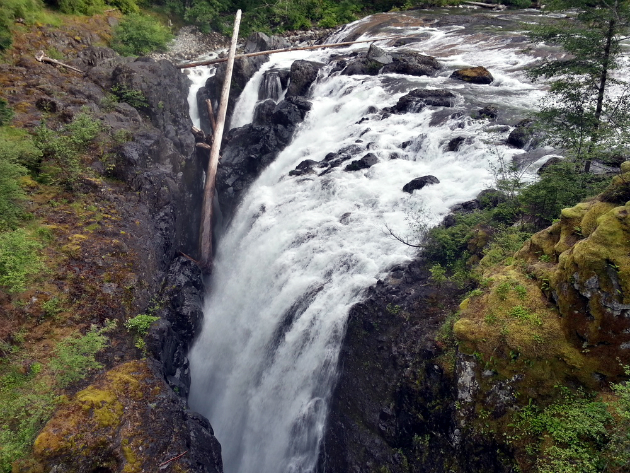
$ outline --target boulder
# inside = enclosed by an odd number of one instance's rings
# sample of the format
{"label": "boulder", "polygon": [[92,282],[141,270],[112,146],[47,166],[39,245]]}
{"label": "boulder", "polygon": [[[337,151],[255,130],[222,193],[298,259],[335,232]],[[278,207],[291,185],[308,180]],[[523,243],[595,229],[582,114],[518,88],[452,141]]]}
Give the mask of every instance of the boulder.
{"label": "boulder", "polygon": [[289,41],[282,37],[278,36],[269,36],[261,32],[253,32],[248,38],[244,49],[245,53],[250,53],[264,51],[269,51],[277,49],[283,49],[291,47]]}
{"label": "boulder", "polygon": [[546,172],[548,172],[550,168],[562,162],[563,160],[559,157],[555,156],[550,158],[543,164],[540,167],[537,171],[537,175],[542,175]]}
{"label": "boulder", "polygon": [[533,137],[534,133],[533,121],[529,119],[525,119],[518,123],[514,129],[508,136],[507,143],[517,148],[521,149],[525,148]]}
{"label": "boulder", "polygon": [[488,84],[493,83],[494,79],[490,72],[485,68],[481,66],[476,67],[459,69],[453,72],[450,77],[454,79],[476,84]]}
{"label": "boulder", "polygon": [[392,56],[385,51],[374,44],[371,44],[367,54],[367,58],[369,61],[373,61],[384,65],[389,64],[393,62]]}
{"label": "boulder", "polygon": [[292,63],[290,73],[290,81],[286,96],[286,97],[299,96],[306,96],[311,85],[316,79],[319,71],[323,65],[323,64],[311,61],[299,60]]}
{"label": "boulder", "polygon": [[431,76],[441,69],[439,62],[433,57],[424,55],[413,51],[405,51],[392,54],[392,62],[386,65],[382,68],[381,73],[394,73],[417,76]]}
{"label": "boulder", "polygon": [[276,103],[273,99],[269,99],[264,101],[257,104],[254,113],[253,124],[260,125],[264,125],[270,122],[272,116],[276,108]]}
{"label": "boulder", "polygon": [[402,190],[405,192],[412,194],[414,190],[418,190],[428,185],[441,183],[436,177],[431,175],[427,175],[414,179],[405,185]]}
{"label": "boulder", "polygon": [[477,118],[482,119],[489,119],[493,120],[497,118],[499,111],[497,107],[492,105],[487,105],[479,110],[477,113]]}
{"label": "boulder", "polygon": [[410,92],[399,99],[396,105],[382,110],[385,112],[400,114],[405,113],[416,113],[421,111],[427,106],[453,107],[455,96],[452,92],[442,89],[433,90],[427,89],[415,89]]}
{"label": "boulder", "polygon": [[298,164],[295,169],[289,172],[289,176],[299,176],[307,174],[311,174],[315,173],[312,167],[320,162],[313,160],[305,160]]}
{"label": "boulder", "polygon": [[355,171],[369,168],[375,164],[379,161],[377,157],[372,153],[368,153],[360,159],[353,161],[345,167],[344,171]]}
{"label": "boulder", "polygon": [[461,145],[465,140],[465,137],[460,136],[452,139],[448,142],[447,146],[447,150],[450,151],[454,152],[458,151]]}

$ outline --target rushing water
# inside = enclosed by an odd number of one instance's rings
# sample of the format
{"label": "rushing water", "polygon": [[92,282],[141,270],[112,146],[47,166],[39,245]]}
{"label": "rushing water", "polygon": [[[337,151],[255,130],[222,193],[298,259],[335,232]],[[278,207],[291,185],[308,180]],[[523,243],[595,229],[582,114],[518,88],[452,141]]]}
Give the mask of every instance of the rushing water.
{"label": "rushing water", "polygon": [[[409,47],[438,57],[445,69],[436,77],[414,77],[393,75],[321,77],[312,89],[313,106],[292,142],[252,185],[219,243],[206,304],[203,330],[190,355],[193,380],[190,405],[208,417],[222,446],[226,473],[273,473],[313,471],[326,418],[328,401],[334,381],[337,359],[349,308],[361,300],[364,290],[386,274],[389,267],[409,261],[415,252],[386,235],[385,224],[404,236],[410,219],[436,224],[454,204],[471,199],[493,183],[489,165],[523,152],[503,145],[509,131],[469,117],[471,112],[491,103],[518,118],[543,94],[524,79],[522,68],[534,59],[510,43],[510,36],[466,31],[455,26],[440,28],[411,25],[382,28],[364,36],[425,33],[428,38]],[[341,166],[324,176],[288,177],[288,172],[305,159],[319,160],[347,146],[357,146],[378,156],[380,162],[365,171],[345,172]],[[445,114],[430,107],[417,114],[392,115],[384,120],[367,109],[393,106],[405,92],[418,88],[447,88],[457,94],[456,106]],[[265,70],[288,68],[295,59],[306,59],[324,62],[337,50],[275,54],[252,79],[238,102],[232,127],[251,122]],[[466,65],[485,65],[496,78],[491,86],[478,86],[455,82],[448,77],[454,68]],[[402,192],[402,187],[413,178],[431,174],[441,181],[410,195]],[[455,137],[466,138],[457,152],[446,151],[446,142]],[[365,25],[369,18],[347,27],[337,40]],[[359,44],[341,51],[367,48]],[[366,115],[371,120],[357,124]]]}

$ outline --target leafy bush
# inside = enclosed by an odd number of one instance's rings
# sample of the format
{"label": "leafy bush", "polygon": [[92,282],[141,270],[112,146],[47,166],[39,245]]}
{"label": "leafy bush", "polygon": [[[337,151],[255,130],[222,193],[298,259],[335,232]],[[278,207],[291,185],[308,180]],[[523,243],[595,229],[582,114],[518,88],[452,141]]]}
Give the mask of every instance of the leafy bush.
{"label": "leafy bush", "polygon": [[69,14],[92,15],[100,12],[105,8],[105,4],[103,0],[58,0],[58,8],[64,13]]}
{"label": "leafy bush", "polygon": [[51,130],[44,122],[37,130],[35,140],[36,145],[41,151],[46,162],[40,170],[40,179],[63,185],[72,190],[82,170],[80,158],[81,153],[85,152],[90,143],[96,138],[102,129],[101,123],[87,113],[79,113],[72,122],[58,131]]}
{"label": "leafy bush", "polygon": [[[14,228],[23,213],[21,202],[25,197],[24,193],[19,183],[19,178],[26,174],[26,169],[17,162],[17,157],[9,146],[9,143],[0,138],[0,231]],[[5,149],[3,145],[8,145]]]}
{"label": "leafy bush", "polygon": [[149,315],[145,314],[139,314],[125,322],[125,327],[130,331],[141,337],[143,337],[147,334],[150,327],[155,321],[159,320],[159,317]]}
{"label": "leafy bush", "polygon": [[123,84],[119,84],[112,87],[112,92],[114,96],[118,102],[124,102],[128,104],[137,109],[141,109],[149,107],[148,101],[142,91],[131,89]]}
{"label": "leafy bush", "polygon": [[124,14],[139,13],[139,8],[135,0],[106,0],[107,4],[117,8]]}
{"label": "leafy bush", "polygon": [[55,357],[51,361],[50,366],[60,387],[66,387],[72,383],[85,378],[90,370],[100,369],[103,365],[95,360],[95,355],[107,345],[108,339],[105,333],[112,330],[115,326],[115,322],[110,322],[105,327],[101,328],[93,326],[84,336],[75,336],[64,339],[55,347]]}
{"label": "leafy bush", "polygon": [[0,97],[0,126],[3,126],[9,124],[13,117],[13,110],[9,106],[8,102],[4,99]]}
{"label": "leafy bush", "polygon": [[139,14],[130,14],[124,18],[114,29],[114,35],[111,47],[119,53],[123,55],[140,55],[147,54],[153,51],[165,49],[167,44],[173,37],[169,29],[153,17]]}
{"label": "leafy bush", "polygon": [[24,290],[29,277],[39,272],[43,269],[43,265],[39,258],[38,251],[43,247],[40,243],[30,238],[26,231],[22,229],[0,233],[0,286],[5,286],[10,293],[19,292]]}

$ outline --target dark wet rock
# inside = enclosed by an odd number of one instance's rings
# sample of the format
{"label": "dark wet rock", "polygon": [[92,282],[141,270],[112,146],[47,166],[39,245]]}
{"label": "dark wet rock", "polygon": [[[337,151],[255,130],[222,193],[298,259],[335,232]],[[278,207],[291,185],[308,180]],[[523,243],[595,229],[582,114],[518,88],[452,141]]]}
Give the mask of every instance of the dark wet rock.
{"label": "dark wet rock", "polygon": [[482,119],[489,119],[493,120],[497,118],[499,113],[499,111],[497,107],[492,105],[487,105],[479,110],[477,113],[477,118]]}
{"label": "dark wet rock", "polygon": [[476,84],[488,84],[493,83],[494,79],[490,72],[484,67],[478,66],[479,67],[466,68],[460,69],[453,72],[450,77],[454,79]]}
{"label": "dark wet rock", "polygon": [[434,57],[428,56],[412,51],[397,52],[392,54],[393,61],[389,64],[385,65],[380,73],[393,73],[417,76],[431,76],[441,69],[441,65]]}
{"label": "dark wet rock", "polygon": [[465,139],[465,137],[457,137],[450,140],[447,145],[447,150],[450,151],[455,152],[459,150],[460,146],[464,143]]}
{"label": "dark wet rock", "polygon": [[44,111],[44,112],[57,113],[62,111],[64,106],[62,102],[53,98],[47,97],[42,97],[37,100],[35,104],[38,109]]}
{"label": "dark wet rock", "polygon": [[258,32],[253,32],[248,38],[244,49],[246,53],[250,53],[288,48],[291,46],[288,40],[280,36],[269,36],[264,33]]}
{"label": "dark wet rock", "polygon": [[415,36],[411,36],[397,39],[392,46],[397,47],[404,46],[415,43],[421,42],[427,39],[432,35],[429,34],[422,34]]}
{"label": "dark wet rock", "polygon": [[374,61],[370,60],[363,56],[347,61],[346,67],[342,70],[341,74],[350,76],[355,75],[377,75],[384,64]]}
{"label": "dark wet rock", "polygon": [[258,125],[264,125],[270,122],[277,105],[273,99],[268,99],[256,105],[255,112],[254,110],[253,124]]}
{"label": "dark wet rock", "polygon": [[317,77],[319,71],[323,65],[323,64],[311,61],[301,60],[297,60],[292,63],[290,73],[290,81],[286,96],[286,97],[299,96],[306,96],[310,87]]}
{"label": "dark wet rock", "polygon": [[525,119],[518,123],[514,129],[510,134],[507,139],[507,143],[517,148],[521,149],[525,149],[535,135],[534,128],[534,122],[529,119]]}
{"label": "dark wet rock", "polygon": [[372,153],[368,153],[360,159],[353,161],[345,167],[344,171],[356,171],[369,168],[375,164],[379,161],[377,157]]}
{"label": "dark wet rock", "polygon": [[369,61],[373,61],[384,65],[389,64],[393,62],[392,56],[385,51],[374,44],[371,44],[369,49],[367,53],[367,58]]}
{"label": "dark wet rock", "polygon": [[230,218],[243,193],[256,178],[278,155],[289,143],[297,126],[304,118],[311,107],[311,103],[302,97],[289,97],[276,105],[271,113],[270,104],[265,105],[265,111],[260,113],[259,118],[254,123],[230,130],[224,139],[222,157],[218,167],[216,182],[216,186],[222,211],[224,218]]}
{"label": "dark wet rock", "polygon": [[451,211],[455,213],[467,213],[471,212],[480,208],[479,202],[475,199],[468,201],[464,202],[451,207]]}
{"label": "dark wet rock", "polygon": [[312,174],[316,172],[312,168],[320,162],[313,160],[304,160],[293,170],[289,172],[289,176],[299,176],[307,174]]}
{"label": "dark wet rock", "polygon": [[411,194],[415,190],[421,189],[427,185],[436,184],[440,182],[436,177],[431,175],[427,175],[414,179],[405,185],[402,190],[406,192]]}
{"label": "dark wet rock", "polygon": [[559,157],[555,156],[550,158],[544,163],[543,163],[537,171],[537,175],[542,175],[550,170],[550,168],[558,164],[562,163],[563,160]]}
{"label": "dark wet rock", "polygon": [[455,96],[452,92],[444,89],[431,90],[427,89],[415,89],[410,92],[399,99],[396,105],[383,109],[384,112],[394,113],[398,114],[405,113],[416,113],[421,111],[427,106],[452,107],[454,102]]}

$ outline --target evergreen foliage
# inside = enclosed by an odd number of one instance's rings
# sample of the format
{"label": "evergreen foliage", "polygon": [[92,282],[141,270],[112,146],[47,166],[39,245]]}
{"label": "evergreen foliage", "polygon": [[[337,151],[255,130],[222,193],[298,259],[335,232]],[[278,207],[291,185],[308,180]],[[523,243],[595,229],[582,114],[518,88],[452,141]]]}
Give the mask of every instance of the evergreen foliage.
{"label": "evergreen foliage", "polygon": [[628,141],[627,127],[630,122],[630,83],[618,77],[613,77],[612,73],[619,68],[622,50],[621,45],[630,26],[630,2],[626,0],[552,0],[546,7],[550,11],[577,9],[576,15],[564,20],[557,20],[533,29],[530,36],[535,41],[559,46],[569,54],[559,59],[548,60],[528,71],[532,79],[551,79],[550,92],[544,101],[538,117],[547,133],[547,140],[555,146],[566,149],[572,158],[585,164],[585,171],[589,170],[591,160],[595,157],[617,153],[625,148]]}

